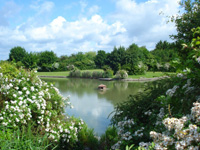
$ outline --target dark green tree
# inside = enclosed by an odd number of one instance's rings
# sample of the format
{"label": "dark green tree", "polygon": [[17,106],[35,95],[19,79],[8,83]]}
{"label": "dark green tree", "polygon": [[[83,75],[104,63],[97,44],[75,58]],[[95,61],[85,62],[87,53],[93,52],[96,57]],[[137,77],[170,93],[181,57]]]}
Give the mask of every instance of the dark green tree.
{"label": "dark green tree", "polygon": [[25,49],[19,46],[18,46],[16,47],[15,47],[10,50],[9,57],[9,61],[13,61],[17,62],[21,61],[22,62],[26,54],[27,53]]}
{"label": "dark green tree", "polygon": [[119,48],[114,47],[114,50],[109,54],[108,55],[108,61],[109,65],[112,69],[114,71],[114,75],[120,68],[121,70],[121,66],[125,63],[125,53],[126,55],[125,51],[126,53],[125,47],[120,46]]}
{"label": "dark green tree", "polygon": [[39,55],[39,63],[38,61],[39,70],[44,71],[50,71],[52,70],[52,66],[54,62],[56,62],[58,58],[57,58],[56,54],[52,51],[43,51],[45,52],[40,52]]}
{"label": "dark green tree", "polygon": [[97,53],[97,54],[94,59],[95,64],[97,68],[101,68],[105,65],[106,65],[107,54],[106,53],[104,50],[99,50]]}
{"label": "dark green tree", "polygon": [[38,67],[37,66],[39,59],[38,55],[35,53],[29,52],[31,53],[26,53],[25,57],[24,57],[23,61],[22,61],[25,67],[25,68],[29,69],[33,69]]}

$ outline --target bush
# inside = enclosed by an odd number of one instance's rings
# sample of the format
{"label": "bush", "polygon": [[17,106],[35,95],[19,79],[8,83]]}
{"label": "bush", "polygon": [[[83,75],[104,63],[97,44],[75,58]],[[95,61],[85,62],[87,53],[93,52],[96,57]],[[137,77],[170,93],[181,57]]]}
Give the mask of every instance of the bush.
{"label": "bush", "polygon": [[92,73],[92,77],[95,78],[103,78],[103,72],[101,71],[95,71]]}
{"label": "bush", "polygon": [[126,71],[124,70],[120,70],[116,72],[118,73],[115,74],[115,78],[122,79],[124,79],[128,77],[128,75]]}
{"label": "bush", "polygon": [[88,71],[84,71],[83,73],[82,71],[82,77],[85,78],[92,78],[92,72]]}
{"label": "bush", "polygon": [[115,126],[111,126],[109,127],[108,127],[103,135],[101,135],[100,144],[100,149],[102,150],[106,150],[111,149],[111,148],[118,140],[117,136],[118,138],[117,128]]}
{"label": "bush", "polygon": [[70,77],[76,77],[80,78],[82,75],[81,71],[77,69],[76,69],[72,71],[70,71],[69,76]]}
{"label": "bush", "polygon": [[18,128],[14,131],[7,128],[0,128],[0,146],[1,150],[16,149],[26,150],[31,149],[36,149],[40,150],[51,149],[55,148],[55,147],[52,142],[52,144],[51,144],[47,134],[43,135],[40,134],[39,129],[35,129],[30,125],[29,124],[27,128]]}
{"label": "bush", "polygon": [[103,72],[103,77],[106,78],[112,78],[113,76],[113,70],[109,69],[107,69],[107,70]]}
{"label": "bush", "polygon": [[22,69],[18,70],[13,64],[11,65],[6,62],[0,64],[0,125],[4,129],[8,128],[13,132],[20,128],[26,127],[27,128],[29,124],[32,124],[34,129],[39,129],[38,133],[42,135],[47,134],[49,140],[53,143],[57,143],[67,147],[71,147],[75,144],[78,139],[78,132],[82,129],[83,121],[72,117],[68,117],[65,115],[63,113],[66,107],[70,105],[69,98],[66,99],[61,96],[58,89],[53,86],[53,84],[47,83],[39,79],[36,74],[35,70],[28,72]]}

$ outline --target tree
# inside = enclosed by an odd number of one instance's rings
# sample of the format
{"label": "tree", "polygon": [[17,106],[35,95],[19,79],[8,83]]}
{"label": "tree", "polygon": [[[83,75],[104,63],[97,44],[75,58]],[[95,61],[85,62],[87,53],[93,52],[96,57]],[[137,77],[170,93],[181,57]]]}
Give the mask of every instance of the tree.
{"label": "tree", "polygon": [[24,57],[23,61],[22,61],[25,67],[25,68],[30,69],[32,69],[37,68],[37,64],[39,60],[38,55],[35,53],[29,52],[31,53],[26,53],[25,57]]}
{"label": "tree", "polygon": [[25,49],[19,46],[15,47],[10,50],[9,57],[9,61],[13,61],[18,62],[19,61],[23,61],[24,58],[26,54],[27,53]]}
{"label": "tree", "polygon": [[124,63],[125,58],[125,54],[126,50],[125,52],[125,47],[120,46],[119,48],[114,47],[114,49],[108,56],[108,61],[109,65],[112,69],[114,71],[114,75],[119,69],[120,71],[121,67]]}
{"label": "tree", "polygon": [[57,58],[56,54],[52,51],[43,51],[45,52],[40,52],[39,55],[39,60],[38,64],[41,70],[44,71],[50,71],[52,70],[52,66],[54,62],[56,62],[58,58]]}
{"label": "tree", "polygon": [[198,28],[196,27],[200,26],[200,1],[198,0],[183,0],[180,2],[180,6],[184,9],[184,13],[183,14],[176,17],[172,16],[172,21],[174,21],[176,25],[177,33],[177,35],[170,36],[178,42],[184,43],[188,43],[192,40],[193,36],[191,30],[194,28]]}
{"label": "tree", "polygon": [[94,59],[95,64],[97,68],[102,68],[105,64],[106,66],[105,62],[106,64],[107,55],[105,51],[103,50],[99,50],[97,54]]}

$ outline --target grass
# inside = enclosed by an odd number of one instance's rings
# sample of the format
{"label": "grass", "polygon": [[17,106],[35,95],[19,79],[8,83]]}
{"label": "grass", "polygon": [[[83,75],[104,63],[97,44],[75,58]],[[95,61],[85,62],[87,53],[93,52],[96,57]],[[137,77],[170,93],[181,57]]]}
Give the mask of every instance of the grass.
{"label": "grass", "polygon": [[[166,74],[171,74],[173,73],[165,72],[148,72],[144,75],[129,75],[128,78],[138,79],[141,78],[149,78],[160,77],[168,75]],[[65,71],[63,72],[39,72],[37,73],[39,77],[40,76],[69,76],[69,71]],[[83,70],[80,72],[87,71],[91,71],[89,72],[98,71],[104,71],[101,69],[94,69],[92,70]]]}
{"label": "grass", "polygon": [[69,75],[69,71],[65,71],[63,72],[38,72],[37,75],[40,76],[68,76]]}
{"label": "grass", "polygon": [[173,74],[170,72],[148,72],[144,75],[129,75],[128,78],[138,79],[141,78],[150,78],[159,77],[166,76],[168,74]]}

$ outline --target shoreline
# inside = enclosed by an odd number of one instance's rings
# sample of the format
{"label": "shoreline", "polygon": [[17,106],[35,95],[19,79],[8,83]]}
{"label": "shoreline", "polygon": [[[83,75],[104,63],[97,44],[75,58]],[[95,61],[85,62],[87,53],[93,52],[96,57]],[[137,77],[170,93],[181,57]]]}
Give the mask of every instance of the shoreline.
{"label": "shoreline", "polygon": [[[141,78],[143,77],[136,79],[131,78],[123,79],[109,78],[97,78],[97,80],[106,81],[138,81],[136,82],[141,81],[141,82],[144,81],[142,82],[149,81],[155,81],[161,79],[167,78],[170,76],[162,76],[164,77],[160,77],[148,78]],[[62,76],[39,76],[37,77],[44,78],[70,78],[72,77]],[[96,79],[94,78],[81,78],[84,79]]]}

